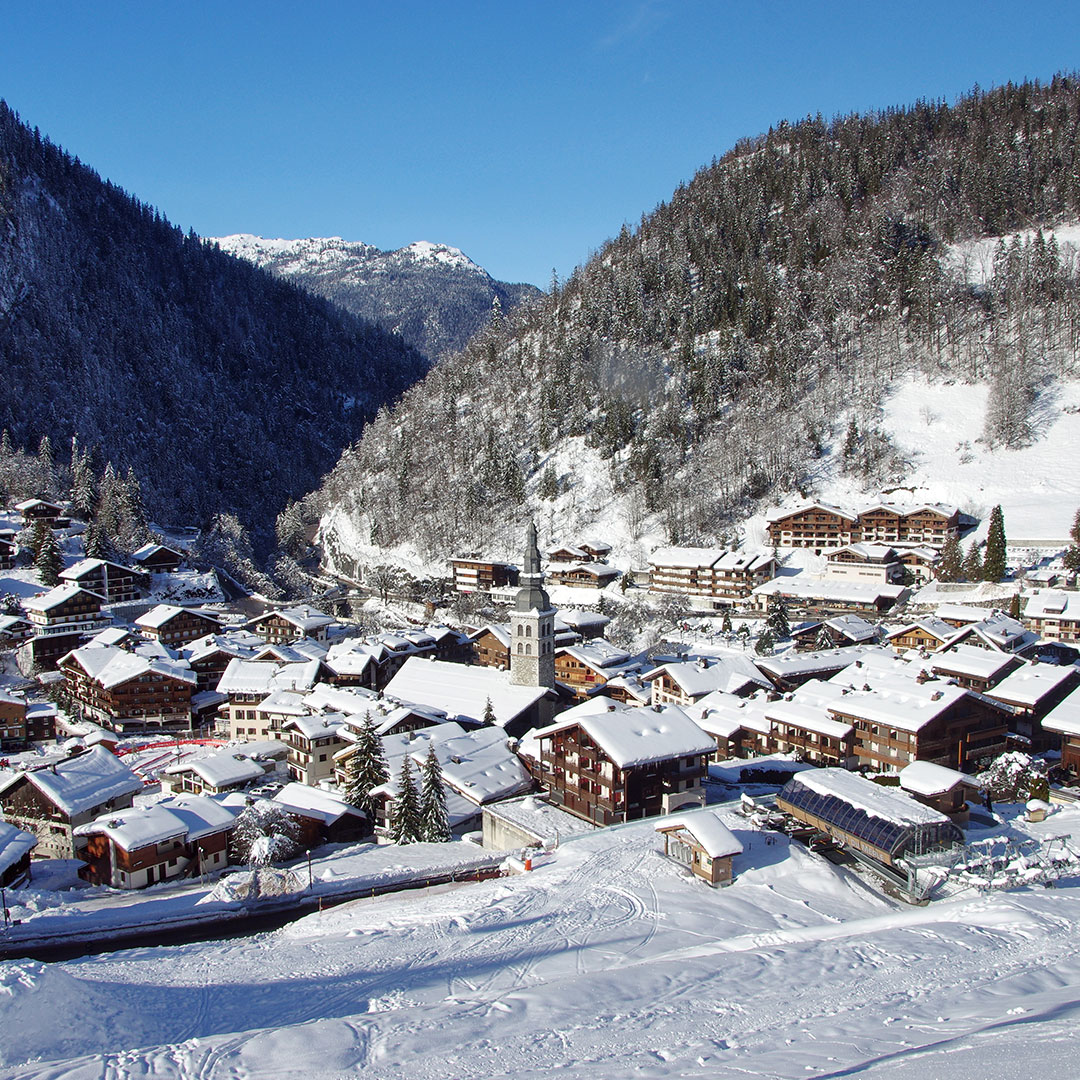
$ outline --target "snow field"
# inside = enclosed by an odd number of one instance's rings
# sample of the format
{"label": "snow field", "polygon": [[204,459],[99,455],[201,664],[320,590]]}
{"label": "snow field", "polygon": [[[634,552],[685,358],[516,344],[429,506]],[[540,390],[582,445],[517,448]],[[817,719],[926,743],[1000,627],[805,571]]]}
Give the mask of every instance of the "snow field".
{"label": "snow field", "polygon": [[[596,832],[563,844],[545,867],[516,878],[357,902],[303,919],[276,933],[238,940],[111,954],[57,965],[7,964],[0,969],[0,1029],[20,1028],[17,1043],[0,1042],[5,1078],[202,1077],[545,1077],[798,1076],[937,1076],[947,1049],[950,1078],[1042,1075],[1043,1067],[1065,1062],[1080,997],[1080,951],[1071,940],[1080,902],[1074,883],[1060,889],[969,897],[920,909],[894,904],[843,870],[780,837],[772,844],[733,812],[724,817],[748,850],[736,860],[736,883],[726,890],[711,890],[660,855],[652,821]],[[95,1002],[76,1025],[55,1025],[48,1018],[75,1000]],[[1058,829],[1080,823],[1080,813],[1055,814]]]}

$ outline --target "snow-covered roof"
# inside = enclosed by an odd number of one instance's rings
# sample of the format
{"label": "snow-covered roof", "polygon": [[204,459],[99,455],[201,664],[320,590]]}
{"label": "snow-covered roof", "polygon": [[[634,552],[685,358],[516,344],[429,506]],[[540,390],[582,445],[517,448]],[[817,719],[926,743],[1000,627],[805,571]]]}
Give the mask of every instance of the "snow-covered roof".
{"label": "snow-covered roof", "polygon": [[490,815],[500,820],[516,826],[539,842],[547,840],[562,839],[595,831],[596,826],[550,803],[541,795],[530,794],[521,797],[502,800],[485,806],[485,816]]}
{"label": "snow-covered roof", "polygon": [[460,716],[476,721],[482,721],[489,698],[498,726],[503,727],[540,700],[547,691],[542,687],[517,686],[510,683],[508,673],[485,667],[459,664],[410,656],[384,689],[384,695],[399,702],[433,706],[446,712],[450,717]]}
{"label": "snow-covered roof", "polygon": [[667,816],[655,825],[655,832],[666,832],[682,829],[691,834],[710,858],[715,859],[743,853],[743,846],[723,822],[718,814],[712,809],[703,809],[692,812],[686,812]]}
{"label": "snow-covered roof", "polygon": [[61,511],[64,509],[61,505],[38,498],[32,498],[16,503],[13,508],[16,511],[22,513],[31,508],[37,506],[44,506]]}
{"label": "snow-covered roof", "polygon": [[652,567],[671,567],[691,569],[703,569],[710,568],[726,553],[723,548],[672,547],[657,548],[648,558]]}
{"label": "snow-covered roof", "polygon": [[754,695],[748,698],[741,698],[721,691],[717,691],[704,697],[686,710],[694,722],[711,736],[729,739],[739,728],[765,735],[771,731],[771,723],[765,714],[770,704],[765,695]]}
{"label": "snow-covered roof", "polygon": [[958,644],[950,647],[945,651],[935,653],[930,662],[933,670],[939,673],[948,673],[971,678],[987,679],[992,678],[1006,667],[1016,662],[1012,654],[965,644]]}
{"label": "snow-covered roof", "polygon": [[872,690],[853,690],[830,706],[830,711],[909,732],[916,732],[951,708],[970,693],[962,687],[938,681],[921,684],[909,679],[904,685],[879,683]]}
{"label": "snow-covered roof", "polygon": [[378,712],[380,703],[377,693],[369,689],[361,687],[337,687],[330,684],[319,682],[304,697],[304,705],[313,711],[330,710],[352,716],[363,716],[367,711]]}
{"label": "snow-covered roof", "polygon": [[277,689],[310,690],[318,679],[321,661],[316,659],[300,663],[280,665],[271,661],[256,661],[234,656],[228,664],[217,686],[218,691],[227,694],[269,694]]}
{"label": "snow-covered roof", "polygon": [[631,655],[623,650],[602,639],[594,639],[587,642],[561,648],[559,652],[572,657],[587,666],[597,670],[625,666],[631,662]]}
{"label": "snow-covered roof", "polygon": [[956,633],[956,627],[935,616],[927,616],[909,623],[897,630],[889,632],[887,636],[888,640],[919,630],[944,642]]}
{"label": "snow-covered roof", "polygon": [[895,548],[889,545],[866,542],[858,542],[830,550],[825,552],[825,558],[830,562],[837,561],[839,556],[846,554],[852,554],[863,561],[881,563],[896,561],[897,553]]}
{"label": "snow-covered roof", "polygon": [[883,600],[898,600],[910,591],[906,586],[873,582],[847,581],[840,578],[812,578],[801,574],[773,579],[758,586],[753,591],[753,595],[766,596],[778,594],[798,599],[816,599],[847,603],[875,604]]}
{"label": "snow-covered roof", "polygon": [[104,689],[110,689],[149,674],[164,676],[191,685],[196,685],[197,677],[184,662],[158,658],[151,658],[112,646],[90,644],[74,650],[66,655],[63,660],[72,660],[92,679]]}
{"label": "snow-covered roof", "polygon": [[1010,674],[994,687],[986,691],[987,696],[1010,704],[1033,707],[1047,695],[1068,682],[1075,681],[1080,673],[1073,665],[1057,665],[1036,663],[1025,665]]}
{"label": "snow-covered roof", "polygon": [[263,766],[235,747],[227,747],[205,757],[189,759],[166,767],[163,771],[169,775],[178,775],[186,773],[195,773],[207,786],[217,789],[227,786],[237,786],[257,779],[265,775],[266,771]]}
{"label": "snow-covered roof", "polygon": [[59,576],[62,580],[71,581],[76,581],[107,566],[113,569],[131,573],[130,568],[114,562],[97,558],[85,558],[60,571]]}
{"label": "snow-covered roof", "polygon": [[134,561],[141,562],[158,553],[164,551],[180,559],[183,559],[183,553],[171,547],[151,542],[142,546],[132,553],[131,557]]}
{"label": "snow-covered roof", "polygon": [[307,712],[303,695],[289,690],[276,690],[261,701],[258,707],[259,712],[265,714],[300,717]]}
{"label": "snow-covered roof", "polygon": [[77,835],[105,834],[120,849],[129,852],[172,839],[195,841],[210,835],[231,829],[235,815],[220,802],[204,796],[184,795],[146,807],[134,807],[102,815],[94,821],[78,827],[75,831]]}
{"label": "snow-covered roof", "polygon": [[99,646],[118,646],[130,637],[128,630],[122,627],[116,626],[109,626],[104,629],[92,637],[87,644]]}
{"label": "snow-covered roof", "polygon": [[879,632],[878,626],[854,614],[846,614],[832,617],[824,621],[824,625],[844,635],[856,643],[875,640]]}
{"label": "snow-covered roof", "polygon": [[1080,688],[1069,694],[1066,698],[1046,715],[1041,722],[1044,729],[1072,736],[1080,736]]}
{"label": "snow-covered roof", "polygon": [[874,817],[902,826],[946,823],[950,820],[943,814],[891,788],[880,785],[841,768],[826,768],[801,771],[788,783],[804,786],[820,794],[834,796]]}
{"label": "snow-covered roof", "polygon": [[102,746],[95,746],[84,753],[76,755],[42,768],[12,774],[0,781],[0,795],[23,777],[51,802],[69,816],[77,815],[111,800],[142,791],[142,782],[123,762]]}
{"label": "snow-covered roof", "polygon": [[100,603],[101,598],[75,585],[59,585],[44,593],[23,601],[24,608],[28,611],[46,612],[67,602],[82,597],[88,597]]}
{"label": "snow-covered roof", "polygon": [[735,694],[749,685],[770,687],[769,681],[748,657],[740,655],[732,655],[719,658],[702,658],[697,661],[665,664],[642,676],[643,682],[653,682],[665,673],[671,678],[686,696],[697,699],[717,690]]}
{"label": "snow-covered roof", "polygon": [[853,728],[850,723],[835,720],[828,713],[828,707],[845,695],[844,688],[832,683],[812,679],[795,692],[765,706],[764,714],[771,721],[791,725],[832,738],[842,739],[852,734]]}
{"label": "snow-covered roof", "polygon": [[471,640],[475,641],[486,633],[491,633],[503,647],[509,649],[511,642],[511,631],[508,624],[487,624],[469,636]]}
{"label": "snow-covered roof", "polygon": [[270,800],[286,808],[317,819],[329,826],[347,814],[362,816],[363,811],[349,804],[338,794],[297,782],[291,782],[284,787]]}
{"label": "snow-covered roof", "polygon": [[554,724],[536,733],[539,740],[578,724],[617,766],[624,769],[683,756],[694,756],[713,752],[715,744],[681,707],[669,704],[659,709],[652,707],[627,707],[591,714],[579,714],[567,722],[566,713]]}
{"label": "snow-covered roof", "polygon": [[1080,620],[1080,592],[1069,592],[1058,590],[1038,590],[1028,598],[1024,611],[1025,618]]}
{"label": "snow-covered roof", "polygon": [[251,632],[242,630],[231,630],[223,634],[208,634],[181,647],[180,652],[190,663],[195,663],[217,653],[223,653],[231,657],[250,658],[256,649],[265,645],[264,640]]}
{"label": "snow-covered roof", "polygon": [[766,515],[766,521],[770,523],[782,520],[798,514],[813,510],[820,510],[852,521],[856,521],[856,514],[832,505],[820,502],[805,502],[795,507],[787,510],[777,510]]}
{"label": "snow-covered roof", "polygon": [[901,788],[914,794],[931,797],[943,794],[962,784],[974,786],[973,778],[953,769],[926,761],[915,761],[899,771],[899,780]]}
{"label": "snow-covered roof", "polygon": [[578,609],[566,609],[560,610],[557,622],[561,621],[570,629],[580,631],[584,628],[601,628],[609,624],[611,620],[609,616],[595,612]]}
{"label": "snow-covered roof", "polygon": [[991,613],[986,607],[976,607],[955,603],[944,603],[937,606],[936,613],[937,618],[948,621],[967,624],[980,622]]}
{"label": "snow-covered roof", "polygon": [[186,612],[220,626],[220,619],[213,613],[200,609],[164,603],[156,606],[134,620],[135,625],[148,629],[158,629],[176,616]]}
{"label": "snow-covered roof", "polygon": [[34,834],[21,830],[0,819],[0,876],[16,864],[30,851],[37,845],[38,841]]}
{"label": "snow-covered roof", "polygon": [[276,616],[291,624],[304,633],[319,629],[329,625],[334,622],[333,617],[314,608],[306,606],[294,606],[265,612],[250,621],[250,625],[258,625],[270,618]]}
{"label": "snow-covered roof", "polygon": [[859,646],[785,654],[780,656],[759,658],[754,662],[759,669],[775,679],[783,679],[820,672],[842,670],[871,655],[885,651],[879,646]]}
{"label": "snow-covered roof", "polygon": [[335,718],[323,715],[298,715],[284,722],[282,730],[295,730],[306,739],[310,740],[339,736],[345,720],[339,716]]}

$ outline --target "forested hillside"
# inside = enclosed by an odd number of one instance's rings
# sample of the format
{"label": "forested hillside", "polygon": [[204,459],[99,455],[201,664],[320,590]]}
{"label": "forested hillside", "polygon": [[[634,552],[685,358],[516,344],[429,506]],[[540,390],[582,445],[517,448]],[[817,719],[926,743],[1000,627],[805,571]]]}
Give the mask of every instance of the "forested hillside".
{"label": "forested hillside", "polygon": [[265,542],[272,536],[274,517],[288,499],[311,489],[361,430],[365,418],[423,374],[427,362],[395,336],[338,310],[329,303],[184,234],[151,209],[27,127],[0,102],[0,399],[0,428],[9,429],[13,443],[35,449],[44,434],[60,447],[76,432],[83,446],[95,448],[99,469],[107,459],[139,476],[150,512],[162,519],[204,522],[221,510],[235,511]]}
{"label": "forested hillside", "polygon": [[340,238],[283,240],[239,234],[208,240],[228,252],[329,299],[346,310],[397,334],[427,357],[438,358],[461,349],[489,319],[496,299],[504,312],[539,295],[539,289],[529,285],[498,282],[458,250],[444,245],[421,242],[393,251],[383,251],[368,244],[344,241]]}
{"label": "forested hillside", "polygon": [[[321,492],[328,562],[346,569],[363,544],[416,543],[420,556],[434,559],[465,546],[512,549],[526,509],[565,534],[617,517],[629,538],[658,534],[671,542],[709,542],[782,493],[813,490],[822,468],[849,470],[868,489],[903,477],[904,466],[878,425],[881,394],[907,372],[991,384],[983,439],[995,445],[1020,445],[1035,432],[1040,399],[1055,379],[1078,374],[1080,292],[1075,255],[1037,228],[1080,218],[1080,95],[1074,77],[1056,77],[1050,85],[1029,84],[973,93],[952,105],[925,102],[876,114],[785,124],[740,144],[700,172],[631,230],[627,227],[550,295],[492,327],[381,414],[337,465]],[[965,264],[966,240],[999,236],[990,272],[974,276]]]}

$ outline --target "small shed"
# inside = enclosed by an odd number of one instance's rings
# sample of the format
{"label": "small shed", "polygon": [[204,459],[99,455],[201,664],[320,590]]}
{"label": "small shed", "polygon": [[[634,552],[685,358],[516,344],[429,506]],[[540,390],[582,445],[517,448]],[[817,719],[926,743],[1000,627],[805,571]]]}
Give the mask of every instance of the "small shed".
{"label": "small shed", "polygon": [[899,772],[899,786],[918,801],[947,815],[955,824],[964,824],[968,819],[967,798],[977,793],[978,787],[973,778],[958,771],[927,761],[913,761]]}
{"label": "small shed", "polygon": [[37,844],[37,838],[31,833],[0,820],[0,887],[12,888],[30,880],[31,853]]}
{"label": "small shed", "polygon": [[732,861],[735,855],[742,853],[744,847],[713,810],[705,810],[669,816],[655,826],[655,831],[663,836],[665,854],[690,869],[692,873],[714,887],[729,885],[733,879]]}

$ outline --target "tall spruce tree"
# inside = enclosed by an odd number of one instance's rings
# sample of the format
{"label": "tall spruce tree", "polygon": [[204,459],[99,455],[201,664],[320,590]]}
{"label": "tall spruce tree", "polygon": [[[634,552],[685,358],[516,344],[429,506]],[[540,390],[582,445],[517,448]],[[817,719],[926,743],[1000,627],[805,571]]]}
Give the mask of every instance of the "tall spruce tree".
{"label": "tall spruce tree", "polygon": [[60,548],[52,529],[48,528],[35,560],[35,566],[42,584],[51,588],[59,584],[60,580],[59,574],[63,567],[63,559]]}
{"label": "tall spruce tree", "polygon": [[419,798],[412,775],[412,766],[410,757],[406,755],[403,760],[398,786],[398,793],[394,803],[391,818],[391,837],[396,844],[407,844],[421,841],[421,827]]}
{"label": "tall spruce tree", "polygon": [[363,810],[371,817],[374,810],[374,802],[369,794],[372,790],[387,782],[389,777],[381,740],[377,733],[372,715],[369,710],[359,730],[354,753],[348,758],[346,783],[343,795],[348,803]]}
{"label": "tall spruce tree", "polygon": [[771,628],[767,625],[756,642],[755,649],[758,655],[767,656],[772,655],[775,647],[775,640]]}
{"label": "tall spruce tree", "polygon": [[1002,509],[999,504],[991,510],[985,555],[983,560],[982,573],[984,580],[995,582],[1001,581],[1005,576],[1007,567],[1006,556],[1006,539]]}
{"label": "tall spruce tree", "polygon": [[971,582],[983,581],[983,561],[977,541],[973,539],[964,558],[962,570],[962,579]]}
{"label": "tall spruce tree", "polygon": [[964,570],[964,557],[959,540],[956,536],[950,535],[941,548],[937,569],[937,579],[944,583],[958,582],[962,577]]}
{"label": "tall spruce tree", "polygon": [[452,836],[447,817],[446,800],[442,769],[433,744],[422,768],[420,803],[420,837],[424,842],[442,843],[451,840]]}

